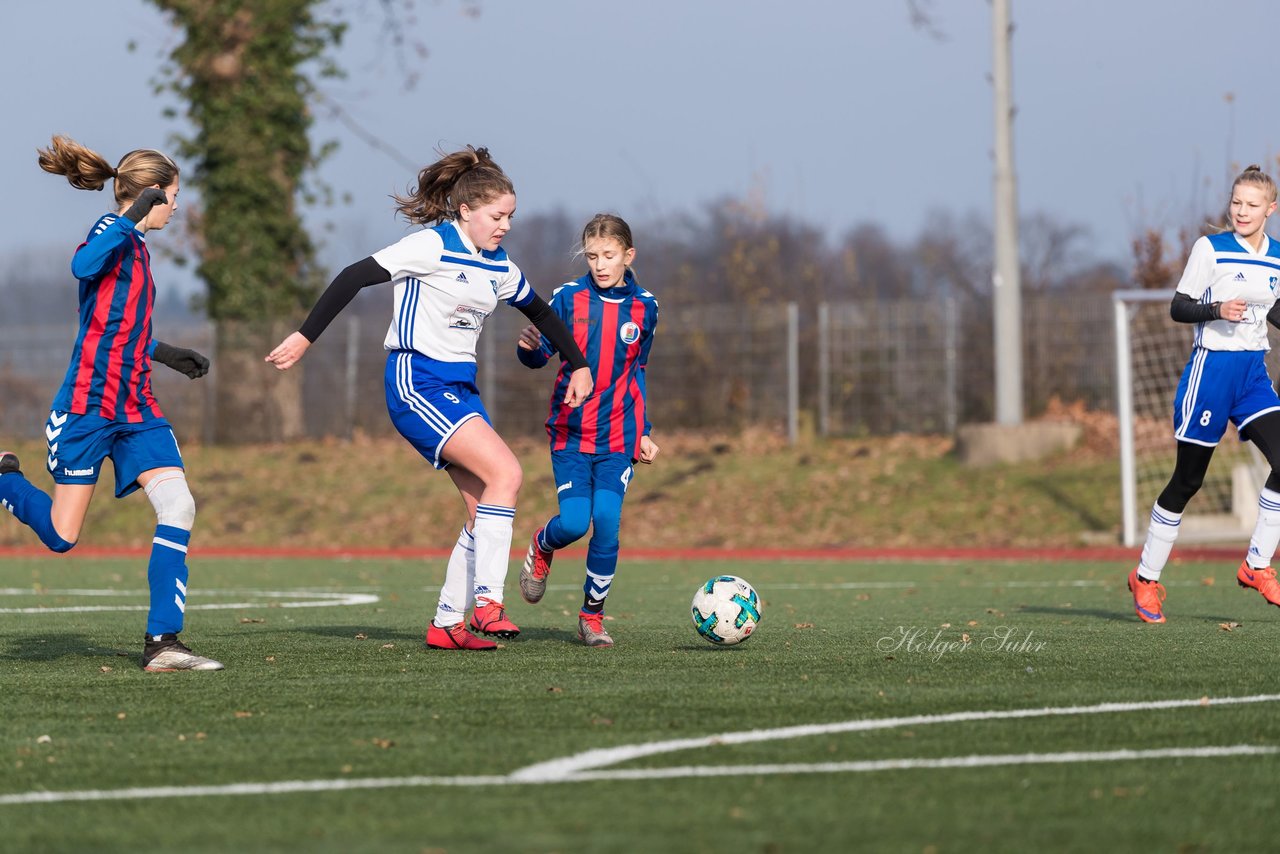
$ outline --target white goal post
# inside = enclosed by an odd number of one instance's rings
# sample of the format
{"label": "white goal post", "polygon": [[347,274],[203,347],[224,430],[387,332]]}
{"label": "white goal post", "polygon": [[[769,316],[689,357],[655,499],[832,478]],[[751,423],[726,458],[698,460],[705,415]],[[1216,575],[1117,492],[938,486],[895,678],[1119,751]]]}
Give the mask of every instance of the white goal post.
{"label": "white goal post", "polygon": [[[1122,539],[1126,546],[1139,546],[1145,539],[1151,508],[1173,472],[1176,450],[1172,424],[1173,400],[1182,371],[1191,353],[1193,326],[1175,322],[1168,316],[1172,290],[1121,290],[1113,293],[1116,349],[1116,379],[1121,479]],[[1256,519],[1258,495],[1269,468],[1251,443],[1241,441],[1231,426],[1215,453],[1203,486],[1186,508],[1179,534],[1180,543],[1248,539]],[[1275,376],[1275,341],[1267,360],[1270,373]]]}

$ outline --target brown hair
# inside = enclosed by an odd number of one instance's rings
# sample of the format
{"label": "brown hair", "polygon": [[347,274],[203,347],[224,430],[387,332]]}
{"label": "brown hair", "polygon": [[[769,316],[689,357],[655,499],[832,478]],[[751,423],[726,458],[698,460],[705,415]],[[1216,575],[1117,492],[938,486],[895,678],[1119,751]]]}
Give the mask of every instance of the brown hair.
{"label": "brown hair", "polygon": [[102,191],[108,179],[114,179],[114,196],[118,207],[138,198],[143,189],[153,186],[168,187],[176,181],[179,175],[179,168],[173,160],[161,152],[150,149],[139,149],[127,153],[114,168],[98,153],[63,135],[55,135],[49,148],[37,149],[39,166],[46,172],[65,176],[70,184],[79,189]]}
{"label": "brown hair", "polygon": [[1277,188],[1272,178],[1261,170],[1260,166],[1256,164],[1250,164],[1234,181],[1232,187],[1233,193],[1236,186],[1244,184],[1258,187],[1268,194],[1270,201],[1275,202],[1277,198]]}
{"label": "brown hair", "polygon": [[616,239],[625,250],[634,248],[630,226],[622,218],[612,214],[598,213],[585,226],[582,235],[582,246],[584,250],[587,240],[594,238],[609,238]]}
{"label": "brown hair", "polygon": [[487,148],[478,148],[468,145],[465,149],[443,156],[434,163],[422,169],[418,176],[418,187],[406,196],[394,195],[398,211],[412,222],[421,224],[436,223],[456,216],[460,205],[464,204],[473,208],[492,201],[505,194],[514,194],[514,185],[491,157]]}

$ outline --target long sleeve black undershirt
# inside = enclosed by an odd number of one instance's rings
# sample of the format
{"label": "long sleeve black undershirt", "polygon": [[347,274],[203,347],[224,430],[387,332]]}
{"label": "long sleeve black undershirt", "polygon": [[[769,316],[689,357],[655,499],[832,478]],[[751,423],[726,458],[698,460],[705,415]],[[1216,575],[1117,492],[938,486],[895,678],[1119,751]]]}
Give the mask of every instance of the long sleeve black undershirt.
{"label": "long sleeve black undershirt", "polygon": [[1182,323],[1195,323],[1208,322],[1219,319],[1220,303],[1202,303],[1186,294],[1176,291],[1170,305],[1170,316],[1174,321]]}
{"label": "long sleeve black undershirt", "polygon": [[539,330],[575,370],[590,366],[574,339],[572,334],[563,321],[542,298],[535,294],[533,300],[525,306],[521,306],[520,310]]}
{"label": "long sleeve black undershirt", "polygon": [[[320,297],[298,331],[313,344],[327,327],[364,287],[391,281],[391,274],[370,256],[347,267],[336,276]],[[533,300],[519,309],[559,351],[574,369],[588,367],[588,363],[566,325],[544,300],[535,294]]]}
{"label": "long sleeve black undershirt", "polygon": [[298,331],[313,344],[327,327],[364,287],[391,281],[391,275],[370,256],[348,266],[336,276],[320,297]]}
{"label": "long sleeve black undershirt", "polygon": [[[1202,303],[1183,293],[1175,293],[1170,305],[1170,316],[1174,321],[1184,323],[1192,323],[1209,322],[1220,318],[1220,302],[1208,303]],[[1268,311],[1267,320],[1270,325],[1280,328],[1280,300]]]}

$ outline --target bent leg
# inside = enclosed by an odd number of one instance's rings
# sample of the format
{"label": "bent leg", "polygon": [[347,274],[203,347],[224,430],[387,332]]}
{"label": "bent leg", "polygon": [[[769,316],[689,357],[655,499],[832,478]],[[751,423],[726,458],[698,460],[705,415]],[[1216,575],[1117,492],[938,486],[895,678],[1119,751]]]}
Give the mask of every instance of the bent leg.
{"label": "bent leg", "polygon": [[54,552],[65,553],[76,545],[94,490],[93,484],[56,484],[53,497],[29,482],[19,470],[0,475],[0,505],[9,510],[18,520],[32,529],[44,545]]}

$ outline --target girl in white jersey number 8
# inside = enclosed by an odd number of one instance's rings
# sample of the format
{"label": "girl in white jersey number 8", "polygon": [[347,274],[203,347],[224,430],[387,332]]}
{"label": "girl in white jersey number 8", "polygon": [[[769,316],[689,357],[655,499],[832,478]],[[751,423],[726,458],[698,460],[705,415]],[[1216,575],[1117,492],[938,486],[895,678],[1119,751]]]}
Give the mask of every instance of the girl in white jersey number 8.
{"label": "girl in white jersey number 8", "polygon": [[1280,279],[1280,247],[1265,234],[1264,225],[1277,206],[1277,188],[1271,178],[1252,165],[1234,180],[1229,207],[1233,230],[1197,239],[1170,306],[1173,320],[1195,324],[1194,346],[1174,399],[1174,423],[1177,452],[1174,474],[1154,505],[1148,534],[1139,564],[1129,573],[1128,584],[1140,620],[1163,624],[1165,590],[1158,580],[1176,539],[1184,508],[1202,484],[1215,448],[1231,420],[1243,438],[1252,441],[1266,457],[1272,469],[1259,498],[1259,515],[1247,555],[1236,573],[1239,586],[1257,590],[1269,604],[1280,606],[1280,585],[1270,564],[1280,540],[1280,402],[1265,369],[1264,356],[1268,349],[1267,324],[1280,326],[1280,303],[1276,302]]}
{"label": "girl in white jersey number 8", "polygon": [[[516,637],[520,630],[506,615],[503,603],[516,500],[523,478],[518,460],[491,426],[476,385],[476,343],[485,320],[500,300],[519,309],[564,353],[574,369],[565,401],[579,407],[592,391],[591,372],[571,333],[530,286],[499,245],[510,228],[517,203],[511,181],[483,148],[466,147],[422,169],[415,191],[397,199],[398,209],[409,221],[433,227],[421,229],[343,270],[320,297],[304,324],[265,357],[281,371],[291,367],[362,287],[393,281],[395,311],[383,346],[389,353],[385,377],[387,408],[398,431],[436,468],[446,468],[463,500],[468,515],[449,561],[436,613],[426,632],[426,646],[438,649],[483,650],[497,647],[471,631],[506,638]],[[466,612],[474,606],[472,618],[464,624]]]}

